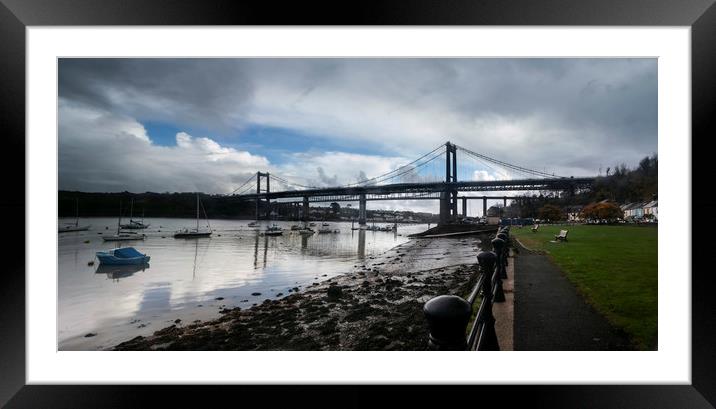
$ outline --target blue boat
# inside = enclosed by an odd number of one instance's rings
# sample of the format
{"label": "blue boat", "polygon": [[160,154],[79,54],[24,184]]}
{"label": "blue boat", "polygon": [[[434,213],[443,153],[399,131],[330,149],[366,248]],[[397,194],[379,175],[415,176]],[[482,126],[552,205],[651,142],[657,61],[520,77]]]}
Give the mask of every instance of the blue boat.
{"label": "blue boat", "polygon": [[99,260],[100,264],[109,265],[135,265],[147,263],[150,259],[150,257],[137,251],[134,247],[126,247],[124,248],[117,248],[104,252],[96,252],[96,255]]}

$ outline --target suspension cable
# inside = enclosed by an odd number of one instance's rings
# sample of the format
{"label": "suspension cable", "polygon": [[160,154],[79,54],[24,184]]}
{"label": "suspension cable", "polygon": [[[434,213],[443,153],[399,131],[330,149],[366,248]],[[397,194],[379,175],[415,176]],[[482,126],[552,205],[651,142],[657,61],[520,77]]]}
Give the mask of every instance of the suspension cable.
{"label": "suspension cable", "polygon": [[[371,178],[362,180],[351,184],[344,185],[344,187],[356,186],[357,185],[365,184],[368,182],[378,179],[383,178],[386,176],[399,171],[404,168],[415,163],[432,154],[436,151],[443,148],[445,144],[441,144],[441,145],[437,147],[431,151],[412,161],[393,170],[384,174]],[[422,166],[421,164],[417,166]]]}
{"label": "suspension cable", "polygon": [[236,193],[236,191],[237,191],[243,187],[248,183],[254,179],[256,175],[256,173],[255,173],[245,181],[242,185],[237,188],[231,193],[232,195]]}
{"label": "suspension cable", "polygon": [[539,176],[549,178],[559,178],[560,176],[523,167],[515,165],[510,164],[506,162],[495,159],[475,152],[460,146],[456,146],[456,147],[471,155],[508,168],[518,171],[536,176]]}

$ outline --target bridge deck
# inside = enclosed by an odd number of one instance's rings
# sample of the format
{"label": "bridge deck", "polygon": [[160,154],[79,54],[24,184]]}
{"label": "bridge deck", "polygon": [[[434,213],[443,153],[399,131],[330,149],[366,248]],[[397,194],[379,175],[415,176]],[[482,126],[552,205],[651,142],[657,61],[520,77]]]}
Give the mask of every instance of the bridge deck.
{"label": "bridge deck", "polygon": [[420,183],[404,183],[368,186],[346,187],[331,187],[316,189],[295,190],[265,193],[237,195],[237,197],[248,200],[265,199],[300,198],[304,197],[315,198],[322,197],[328,200],[358,200],[360,195],[366,195],[367,200],[419,199],[438,199],[441,192],[447,191],[470,192],[518,191],[539,190],[558,190],[591,188],[595,180],[595,176],[572,178],[532,179],[489,181],[442,182]]}

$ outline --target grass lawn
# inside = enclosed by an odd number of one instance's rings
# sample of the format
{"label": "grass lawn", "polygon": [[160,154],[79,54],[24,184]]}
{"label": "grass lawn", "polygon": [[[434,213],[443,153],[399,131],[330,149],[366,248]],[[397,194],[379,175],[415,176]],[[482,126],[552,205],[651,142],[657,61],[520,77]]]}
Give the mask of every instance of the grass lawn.
{"label": "grass lawn", "polygon": [[[535,234],[529,226],[511,229],[511,234],[532,250],[544,250],[592,305],[616,326],[626,331],[641,349],[655,350],[657,346],[657,250],[657,227],[579,225],[571,226],[554,226],[542,225]],[[569,230],[567,243],[551,243],[562,228]]]}

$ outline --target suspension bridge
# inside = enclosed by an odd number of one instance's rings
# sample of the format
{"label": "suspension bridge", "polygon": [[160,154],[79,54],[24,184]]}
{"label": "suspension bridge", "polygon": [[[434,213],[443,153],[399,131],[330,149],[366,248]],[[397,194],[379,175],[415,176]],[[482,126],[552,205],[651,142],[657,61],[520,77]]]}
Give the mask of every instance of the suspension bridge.
{"label": "suspension bridge", "polygon": [[[382,175],[339,186],[313,186],[291,181],[287,178],[265,172],[257,172],[231,193],[242,200],[255,201],[257,219],[270,217],[271,202],[292,203],[304,221],[308,220],[310,202],[338,202],[359,201],[359,225],[365,225],[367,201],[384,200],[440,200],[440,224],[450,223],[459,217],[458,203],[462,203],[462,216],[467,216],[467,200],[483,200],[483,216],[487,213],[487,200],[502,200],[505,207],[510,196],[467,195],[459,196],[460,192],[564,191],[572,193],[592,187],[596,177],[565,177],[504,162],[473,151],[447,141],[421,157]],[[483,175],[488,175],[486,168],[503,177],[498,180],[462,180],[458,179],[458,172],[469,177],[476,170],[464,162],[480,163]],[[278,190],[271,191],[272,182]],[[458,167],[458,152],[462,155]]]}

